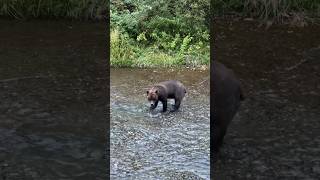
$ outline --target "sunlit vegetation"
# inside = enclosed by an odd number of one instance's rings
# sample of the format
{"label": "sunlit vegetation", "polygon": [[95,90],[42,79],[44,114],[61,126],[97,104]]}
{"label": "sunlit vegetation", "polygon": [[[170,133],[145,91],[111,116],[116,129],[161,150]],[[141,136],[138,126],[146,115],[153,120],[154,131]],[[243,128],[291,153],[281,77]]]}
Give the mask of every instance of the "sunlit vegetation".
{"label": "sunlit vegetation", "polygon": [[205,0],[198,0],[194,1],[188,0],[168,1],[152,1],[130,0],[126,1],[116,0],[111,2],[111,65],[115,67],[176,67],[186,66],[197,67],[209,64],[209,30],[208,26],[209,22],[209,1]]}

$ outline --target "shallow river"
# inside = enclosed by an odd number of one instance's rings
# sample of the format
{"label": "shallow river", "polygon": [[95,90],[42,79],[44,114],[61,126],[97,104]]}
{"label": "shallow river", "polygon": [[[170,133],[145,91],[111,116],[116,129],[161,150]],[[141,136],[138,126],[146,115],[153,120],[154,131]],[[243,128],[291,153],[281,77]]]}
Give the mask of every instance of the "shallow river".
{"label": "shallow river", "polygon": [[[209,101],[209,86],[208,81],[209,71],[175,70],[149,70],[111,69],[111,128],[111,179],[166,179],[170,178],[197,179],[209,179],[210,169],[209,158],[210,154],[209,143],[210,130],[209,119],[210,110]],[[181,105],[179,112],[161,113],[162,105],[160,102],[155,111],[150,112],[146,96],[146,92],[148,87],[158,82],[170,79],[178,79],[187,87],[187,94]]]}
{"label": "shallow river", "polygon": [[108,85],[105,63],[105,29],[104,24],[100,23],[57,21],[18,21],[0,20],[0,179],[31,179],[35,180],[58,179],[106,179],[107,165],[104,156],[107,130],[106,129],[106,117]]}

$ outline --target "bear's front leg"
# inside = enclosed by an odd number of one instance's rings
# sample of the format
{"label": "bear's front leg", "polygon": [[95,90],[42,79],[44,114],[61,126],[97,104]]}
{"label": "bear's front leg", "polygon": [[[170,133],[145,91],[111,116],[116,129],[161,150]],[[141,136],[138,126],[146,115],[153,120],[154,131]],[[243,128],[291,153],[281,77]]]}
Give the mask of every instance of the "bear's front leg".
{"label": "bear's front leg", "polygon": [[163,106],[163,112],[166,112],[167,108],[167,100],[163,100],[162,102]]}
{"label": "bear's front leg", "polygon": [[179,109],[181,102],[179,99],[175,99],[174,111],[177,111]]}
{"label": "bear's front leg", "polygon": [[155,102],[151,102],[150,110],[152,110],[156,108],[158,104],[158,101],[153,101]]}

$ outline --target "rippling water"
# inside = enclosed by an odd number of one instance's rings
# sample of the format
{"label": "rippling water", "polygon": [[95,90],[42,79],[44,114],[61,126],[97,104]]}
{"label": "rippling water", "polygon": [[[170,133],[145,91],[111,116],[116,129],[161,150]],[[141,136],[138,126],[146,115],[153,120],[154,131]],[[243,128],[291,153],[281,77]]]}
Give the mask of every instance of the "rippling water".
{"label": "rippling water", "polygon": [[107,177],[106,162],[104,158],[107,128],[105,128],[106,120],[105,107],[109,104],[106,100],[108,87],[106,64],[101,60],[105,58],[105,23],[91,22],[51,21],[42,20],[16,21],[0,19],[0,26],[0,140],[0,180],[30,179],[34,180],[53,179],[88,179],[103,180]]}
{"label": "rippling water", "polygon": [[[129,178],[138,179],[166,179],[170,178],[197,179],[209,179],[209,135],[210,131],[209,120],[209,86],[207,80],[210,71],[197,71],[179,70],[168,72],[166,71],[144,70],[115,69],[111,71],[111,174],[111,179],[125,179]],[[161,102],[155,111],[149,112],[145,94],[147,87],[157,82],[169,79],[178,79],[185,84],[188,92],[186,97],[183,101],[179,112],[161,113],[162,106]],[[149,74],[156,74],[153,77]],[[174,104],[172,100],[169,104]]]}

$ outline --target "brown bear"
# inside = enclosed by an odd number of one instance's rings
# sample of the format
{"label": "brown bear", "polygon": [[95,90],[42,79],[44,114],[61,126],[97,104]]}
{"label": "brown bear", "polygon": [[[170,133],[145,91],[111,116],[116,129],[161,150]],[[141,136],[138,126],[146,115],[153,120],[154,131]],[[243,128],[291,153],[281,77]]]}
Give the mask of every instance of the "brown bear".
{"label": "brown bear", "polygon": [[213,103],[211,107],[213,108],[213,113],[211,117],[213,121],[213,131],[211,135],[211,143],[213,147],[214,153],[217,153],[222,145],[223,139],[225,135],[229,124],[235,115],[240,105],[240,101],[244,100],[244,96],[242,90],[240,86],[240,81],[237,79],[232,70],[229,69],[222,64],[218,62],[214,61],[213,64],[211,80],[211,91],[213,91],[211,97],[211,102]]}
{"label": "brown bear", "polygon": [[174,111],[178,110],[180,106],[181,102],[184,97],[186,93],[186,89],[182,83],[178,81],[174,80],[171,80],[167,81],[161,82],[151,87],[147,92],[147,98],[150,103],[151,107],[150,108],[151,110],[156,108],[158,104],[159,101],[161,101],[163,105],[163,111],[164,113],[167,109],[167,99],[173,99],[175,100]]}

